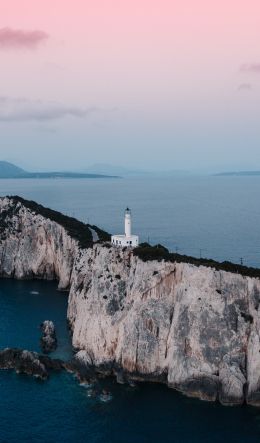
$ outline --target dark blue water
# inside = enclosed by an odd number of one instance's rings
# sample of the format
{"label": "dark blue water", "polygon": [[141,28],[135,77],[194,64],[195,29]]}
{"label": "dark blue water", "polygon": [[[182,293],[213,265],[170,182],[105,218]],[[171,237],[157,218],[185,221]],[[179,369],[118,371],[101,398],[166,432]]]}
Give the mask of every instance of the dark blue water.
{"label": "dark blue water", "polygon": [[57,336],[59,347],[51,356],[68,360],[72,355],[70,334],[67,327],[66,316],[68,297],[68,292],[57,291],[57,282],[26,281],[28,282],[5,279],[0,279],[0,349],[6,347],[18,347],[35,351],[40,352],[40,336],[41,338],[40,324],[45,320],[53,320],[56,327]]}
{"label": "dark blue water", "polygon": [[[48,381],[41,382],[26,376],[17,375],[11,371],[0,371],[0,442],[9,443],[17,442],[120,443],[202,443],[206,442],[255,443],[260,441],[260,410],[248,407],[229,408],[189,399],[160,385],[141,385],[134,388],[118,385],[112,380],[105,380],[95,388],[98,393],[104,386],[112,392],[112,401],[103,404],[98,395],[90,398],[87,389],[79,385],[73,376],[66,373],[52,375]],[[130,179],[118,181],[88,180],[0,180],[0,194],[19,194],[101,226],[114,233],[122,230],[121,216],[126,204],[133,208],[136,231],[144,241],[149,236],[151,241],[164,243],[172,249],[178,248],[183,252],[199,255],[200,251],[205,255],[221,259],[232,259],[237,262],[243,256],[246,263],[260,266],[260,243],[259,239],[260,213],[258,198],[260,191],[260,177],[221,178],[217,177],[179,179]],[[38,351],[40,334],[39,325],[44,319],[51,319],[56,323],[59,346],[54,356],[69,358],[71,354],[70,339],[66,322],[67,294],[56,291],[56,283],[35,281],[31,282],[6,280],[0,280],[0,348],[15,346]]]}
{"label": "dark blue water", "polygon": [[[50,442],[127,443],[186,443],[221,442],[258,443],[260,439],[260,410],[248,407],[229,408],[186,398],[170,389],[157,385],[139,385],[135,388],[118,385],[112,380],[105,380],[95,387],[97,393],[104,387],[112,391],[112,400],[104,404],[98,396],[88,397],[88,390],[80,385],[72,375],[65,373],[52,374],[49,380],[41,382],[24,375],[17,375],[11,371],[0,371],[0,441],[9,443],[24,442]],[[33,282],[4,280],[0,280],[0,348],[7,346],[17,346],[38,351],[40,332],[38,328],[41,321],[47,318],[55,321],[59,345],[55,355],[65,358],[70,356],[70,342],[66,322],[66,294],[57,291],[55,283],[34,281]],[[40,294],[31,294],[32,291]]]}
{"label": "dark blue water", "polygon": [[18,376],[10,372],[2,372],[0,380],[1,399],[0,418],[0,441],[12,443],[21,442],[62,443],[79,443],[83,442],[94,443],[217,443],[221,442],[238,443],[259,443],[260,435],[260,414],[257,410],[246,408],[225,408],[218,405],[208,404],[188,399],[164,387],[145,385],[133,390],[110,383],[109,387],[113,393],[113,400],[108,403],[103,403],[94,398],[88,398],[85,389],[79,386],[75,380],[67,374],[59,375],[54,375],[46,382],[37,382],[25,376]]}

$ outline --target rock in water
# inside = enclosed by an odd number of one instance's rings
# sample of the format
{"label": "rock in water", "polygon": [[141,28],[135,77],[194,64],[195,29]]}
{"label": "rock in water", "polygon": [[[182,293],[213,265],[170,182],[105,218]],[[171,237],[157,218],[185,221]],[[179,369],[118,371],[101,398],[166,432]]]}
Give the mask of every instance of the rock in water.
{"label": "rock in water", "polygon": [[44,380],[48,377],[48,373],[44,364],[40,360],[39,356],[37,353],[25,350],[6,348],[0,352],[0,369],[15,369],[17,373],[21,373],[33,376]]}
{"label": "rock in water", "polygon": [[19,374],[26,374],[44,380],[48,378],[49,372],[52,370],[57,371],[66,370],[69,372],[73,372],[73,366],[68,362],[64,362],[58,359],[53,359],[48,356],[44,356],[32,351],[24,350],[16,348],[7,348],[0,351],[0,369],[13,369]]}
{"label": "rock in water", "polygon": [[45,353],[49,353],[54,351],[57,347],[57,340],[55,328],[53,321],[45,320],[41,325],[41,329],[43,334],[41,338],[41,347],[43,352]]}

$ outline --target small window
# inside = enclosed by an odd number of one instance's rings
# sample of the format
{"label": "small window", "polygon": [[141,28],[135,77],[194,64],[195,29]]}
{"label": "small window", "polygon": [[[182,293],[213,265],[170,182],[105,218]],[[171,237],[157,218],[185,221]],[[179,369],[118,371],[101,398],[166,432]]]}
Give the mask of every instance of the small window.
{"label": "small window", "polygon": [[129,245],[132,245],[132,241],[128,242],[131,244]]}

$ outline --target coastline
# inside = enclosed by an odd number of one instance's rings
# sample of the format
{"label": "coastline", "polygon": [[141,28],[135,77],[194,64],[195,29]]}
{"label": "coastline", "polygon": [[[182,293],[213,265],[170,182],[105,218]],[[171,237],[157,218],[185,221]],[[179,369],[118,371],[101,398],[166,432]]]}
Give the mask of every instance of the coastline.
{"label": "coastline", "polygon": [[142,260],[135,251],[119,250],[106,243],[90,241],[88,248],[80,247],[79,240],[72,237],[62,225],[25,206],[19,201],[6,198],[1,200],[2,227],[1,236],[1,277],[59,279],[59,289],[70,289],[68,317],[73,333],[73,346],[80,350],[78,356],[85,366],[94,367],[108,375],[114,374],[120,379],[165,382],[169,386],[188,395],[211,401],[218,399],[224,404],[240,404],[245,401],[250,404],[259,405],[258,358],[259,325],[258,314],[260,287],[259,279],[209,267],[159,258]]}

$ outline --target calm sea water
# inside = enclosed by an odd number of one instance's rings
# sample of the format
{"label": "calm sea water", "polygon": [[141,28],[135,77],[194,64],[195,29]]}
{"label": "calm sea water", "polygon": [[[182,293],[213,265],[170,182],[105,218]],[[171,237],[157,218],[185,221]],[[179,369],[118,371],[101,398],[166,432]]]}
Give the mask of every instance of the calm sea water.
{"label": "calm sea water", "polygon": [[[98,391],[105,387],[111,391],[113,398],[109,403],[102,403],[98,397],[88,397],[88,390],[78,384],[74,377],[66,373],[52,374],[48,381],[41,382],[24,375],[17,375],[11,371],[0,371],[0,442],[9,443],[25,442],[48,443],[162,443],[217,443],[221,442],[238,443],[260,443],[260,410],[248,407],[229,408],[186,398],[174,391],[158,385],[140,385],[135,388],[118,385],[112,380],[105,380],[94,389]],[[55,283],[35,281],[31,282],[6,280],[0,280],[0,348],[7,346],[17,346],[38,351],[40,334],[39,325],[46,318],[54,320],[57,326],[58,348],[54,355],[59,357],[68,358],[71,352],[69,336],[66,325],[66,316],[67,294],[56,290]]]}
{"label": "calm sea water", "polygon": [[134,231],[140,235],[142,241],[149,241],[153,243],[161,243],[173,250],[196,256],[202,255],[220,260],[242,261],[247,265],[260,266],[260,206],[259,202],[260,188],[260,177],[227,177],[205,176],[203,177],[163,178],[146,178],[71,180],[0,180],[0,195],[17,194],[37,201],[52,208],[59,210],[87,222],[101,226],[111,233],[121,233],[123,229],[123,212],[127,205],[132,208],[133,213]]}
{"label": "calm sea water", "polygon": [[[260,442],[260,410],[248,407],[227,408],[186,398],[170,389],[157,385],[141,385],[134,388],[118,385],[112,380],[105,380],[96,387],[97,391],[105,387],[112,392],[112,401],[103,404],[98,396],[88,397],[88,390],[78,385],[74,377],[68,374],[53,374],[48,381],[42,382],[7,371],[0,371],[0,443],[24,442],[57,443],[61,442],[114,443],[202,443],[206,442],[255,443]],[[202,178],[169,179],[85,180],[0,180],[0,194],[19,194],[103,227],[111,232],[122,232],[122,212],[127,204],[133,208],[135,230],[144,241],[150,236],[150,241],[163,243],[172,249],[178,248],[183,252],[195,255],[203,254],[220,259],[228,258],[239,261],[242,256],[248,264],[260,265],[259,219],[260,215],[257,198],[260,190],[260,178],[233,178],[206,177]],[[66,323],[67,294],[56,290],[55,282],[0,280],[0,348],[15,346],[38,351],[40,334],[39,325],[44,319],[52,319],[56,323],[59,346],[54,355],[63,358],[69,358],[71,354],[70,338]]]}

